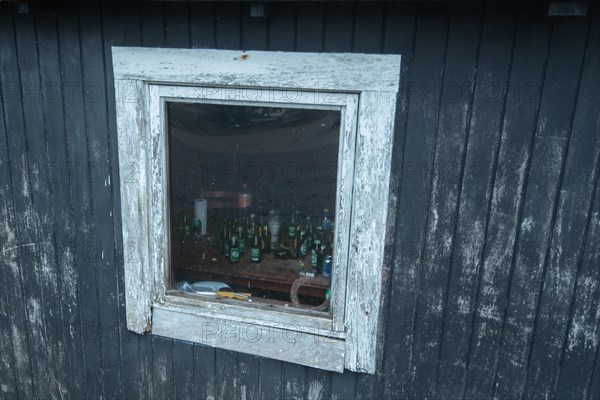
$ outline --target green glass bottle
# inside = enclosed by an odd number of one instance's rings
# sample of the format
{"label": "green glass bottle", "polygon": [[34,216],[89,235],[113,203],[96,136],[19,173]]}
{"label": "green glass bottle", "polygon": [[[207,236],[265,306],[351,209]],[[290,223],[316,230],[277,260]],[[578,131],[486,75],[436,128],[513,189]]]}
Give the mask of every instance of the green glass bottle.
{"label": "green glass bottle", "polygon": [[224,236],[222,240],[222,253],[227,259],[229,256],[230,242],[230,238],[231,232],[229,231],[228,230],[226,225],[224,228]]}
{"label": "green glass bottle", "polygon": [[288,227],[288,234],[289,238],[295,238],[296,222],[295,224],[296,219],[296,215],[297,211],[293,211],[295,212],[292,212],[291,222],[289,226]]}
{"label": "green glass bottle", "polygon": [[250,250],[250,258],[251,262],[255,263],[259,263],[261,260],[261,239],[259,233],[259,229],[257,229],[254,234],[252,241],[252,244]]}
{"label": "green glass bottle", "polygon": [[271,252],[271,233],[268,225],[264,225],[262,230],[263,234],[264,247],[263,248],[263,253],[268,254]]}
{"label": "green glass bottle", "polygon": [[245,253],[246,247],[246,240],[245,233],[243,228],[240,224],[237,229],[238,231],[238,241],[239,251],[240,255]]}
{"label": "green glass bottle", "polygon": [[236,233],[234,231],[230,234],[229,247],[229,262],[232,263],[238,263],[239,261],[240,254],[239,245],[239,241]]}

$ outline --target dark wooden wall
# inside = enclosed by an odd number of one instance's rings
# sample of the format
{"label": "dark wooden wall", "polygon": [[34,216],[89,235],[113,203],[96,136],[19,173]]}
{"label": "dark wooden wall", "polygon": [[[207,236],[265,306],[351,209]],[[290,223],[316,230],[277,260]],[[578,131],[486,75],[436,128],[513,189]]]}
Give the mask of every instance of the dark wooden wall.
{"label": "dark wooden wall", "polygon": [[[470,3],[267,3],[268,18],[250,18],[248,3],[68,3],[63,6],[32,6],[29,14],[17,14],[15,5],[0,3],[0,248],[0,398],[180,398],[315,399],[319,398],[404,399],[600,399],[600,187],[598,183],[600,147],[600,8],[593,4],[586,18],[547,18],[544,7]],[[378,375],[338,374],[153,336],[128,334],[124,321],[123,266],[114,100],[110,45],[343,52],[402,53],[402,81],[393,151],[393,202],[387,258],[389,270],[382,363]]]}

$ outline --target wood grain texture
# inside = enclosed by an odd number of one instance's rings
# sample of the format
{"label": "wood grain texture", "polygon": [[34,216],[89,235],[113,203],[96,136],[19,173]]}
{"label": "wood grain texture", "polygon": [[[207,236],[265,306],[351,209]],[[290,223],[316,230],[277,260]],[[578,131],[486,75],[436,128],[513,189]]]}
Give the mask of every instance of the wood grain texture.
{"label": "wood grain texture", "polygon": [[[41,110],[33,103],[38,92],[33,83],[39,79],[36,54],[16,47],[31,38],[33,34],[32,22],[29,17],[17,27],[14,16],[11,12],[2,14],[0,22],[2,29],[0,35],[0,75],[3,86],[3,99],[6,151],[6,161],[10,164],[8,177],[12,185],[11,201],[14,212],[5,223],[13,222],[4,229],[9,235],[10,242],[4,244],[3,252],[9,272],[8,291],[14,293],[19,315],[13,315],[10,322],[17,371],[24,374],[25,379],[17,389],[25,395],[39,396],[52,389],[54,394],[58,393],[51,380],[54,369],[44,367],[44,360],[52,360],[54,351],[48,340],[45,323],[47,305],[44,301],[44,291],[41,272],[50,272],[53,268],[48,264],[54,261],[52,252],[45,259],[45,252],[49,251],[47,238],[42,235],[41,216],[47,213],[46,205],[37,203],[40,209],[35,209],[34,196],[39,200],[41,186],[40,163],[44,164],[45,156],[39,159],[44,141],[34,143],[33,139],[44,132],[40,118]],[[35,126],[25,120],[26,116],[38,118]],[[7,93],[8,85],[13,89]],[[28,73],[21,74],[21,68]],[[51,222],[46,214],[46,222]]]}
{"label": "wood grain texture", "polygon": [[343,371],[344,363],[344,341],[339,339],[320,337],[296,331],[248,323],[232,321],[225,316],[221,317],[217,315],[210,317],[199,315],[193,312],[184,312],[180,310],[173,310],[172,307],[156,305],[153,311],[153,320],[157,321],[153,328],[153,334],[183,340],[191,340],[196,343],[204,344],[220,348],[277,359],[339,372]]}
{"label": "wood grain texture", "polygon": [[[455,7],[451,14],[444,67],[444,77],[439,88],[440,106],[436,129],[436,141],[434,145],[432,181],[429,197],[429,210],[426,224],[422,263],[419,278],[420,293],[417,299],[415,337],[412,350],[413,354],[412,365],[415,378],[411,386],[411,396],[436,397],[436,386],[442,333],[446,326],[450,326],[454,321],[444,319],[448,283],[452,259],[455,247],[455,231],[459,203],[461,198],[462,180],[465,163],[465,149],[470,136],[469,124],[472,108],[475,74],[477,67],[481,26],[481,18],[480,11],[466,14],[464,8]],[[448,396],[442,393],[441,397]]]}
{"label": "wood grain texture", "polygon": [[[6,129],[5,112],[5,104],[7,96],[4,78],[0,87],[2,107],[0,111],[0,168],[3,173],[0,182],[0,193],[3,200],[0,206],[0,220],[3,221],[0,231],[0,243],[2,251],[0,277],[6,288],[2,290],[0,301],[0,380],[5,383],[1,391],[4,398],[16,398],[18,393],[32,394],[32,378],[29,366],[29,349],[22,346],[27,346],[27,337],[18,333],[24,332],[24,321],[16,317],[15,311],[24,312],[24,303],[18,268],[17,253],[9,249],[17,244],[17,240],[14,219],[14,206],[12,198],[12,183],[10,178],[12,173],[8,156],[8,148],[7,144],[8,136]],[[14,333],[18,335],[13,338]]]}
{"label": "wood grain texture", "polygon": [[[550,241],[552,237],[551,228],[555,222],[558,205],[558,193],[563,175],[565,157],[571,130],[571,125],[587,34],[587,25],[565,22],[555,24],[549,54],[533,146],[525,189],[523,211],[519,219],[517,245],[512,263],[513,275],[510,284],[509,296],[495,376],[494,395],[501,398],[514,398],[522,395],[528,374],[527,370],[540,298],[541,287],[545,273]],[[544,333],[544,339],[555,343],[554,334]],[[560,106],[554,100],[558,95],[563,99]],[[555,296],[563,297],[557,292]],[[561,301],[555,298],[553,302]]]}
{"label": "wood grain texture", "polygon": [[502,125],[500,142],[494,174],[492,194],[489,207],[485,246],[483,251],[481,272],[470,340],[464,396],[469,399],[475,399],[492,396],[492,384],[495,363],[497,358],[509,284],[511,277],[511,266],[519,217],[523,200],[523,190],[530,160],[531,140],[534,132],[549,40],[549,28],[547,24],[532,15],[532,11],[525,10],[520,17],[508,85],[508,91]]}
{"label": "wood grain texture", "polygon": [[425,221],[428,210],[428,192],[431,179],[430,175],[439,103],[439,93],[435,90],[441,83],[448,22],[444,12],[435,7],[432,9],[420,10],[417,17],[414,48],[412,56],[412,71],[411,80],[405,83],[410,97],[408,104],[406,127],[406,137],[402,151],[403,167],[400,183],[397,216],[396,253],[391,276],[388,321],[386,331],[386,350],[387,356],[385,366],[386,375],[383,393],[384,398],[407,398],[410,385],[414,377],[411,366],[413,341],[417,340],[413,333],[417,322],[415,318],[416,300],[419,293],[418,279],[422,256],[421,251],[425,228]]}
{"label": "wood grain texture", "polygon": [[[334,57],[323,54],[291,53],[282,58],[280,54],[258,51],[243,52],[231,50],[224,51],[193,49],[169,49],[131,48],[113,47],[113,65],[115,76],[118,80],[127,79],[177,83],[190,83],[211,86],[253,86],[279,88],[321,89],[325,85],[335,84],[332,89],[340,91],[360,91],[364,90],[396,92],[398,88],[398,72],[400,64],[400,57],[396,55],[365,55],[357,54],[349,55],[339,54]],[[327,71],[328,79],[323,76],[323,71]],[[240,58],[244,54],[248,55],[247,59]],[[275,75],[270,71],[279,71]]]}
{"label": "wood grain texture", "polygon": [[[575,69],[576,60],[583,63],[578,71],[573,75],[579,75],[577,87],[580,93],[573,93],[575,103],[567,130],[568,142],[562,171],[551,240],[546,261],[546,269],[532,336],[531,353],[525,390],[525,397],[529,398],[538,396],[542,387],[549,388],[541,394],[550,396],[555,391],[556,377],[570,316],[572,312],[571,307],[581,256],[588,231],[588,222],[590,218],[590,207],[593,202],[593,195],[598,178],[599,166],[597,162],[600,152],[600,138],[589,134],[590,130],[599,132],[598,120],[589,117],[590,108],[594,102],[586,94],[594,80],[591,71],[598,71],[599,65],[589,65],[589,60],[593,62],[600,50],[597,44],[590,45],[588,40],[586,60],[577,59],[573,61]],[[581,87],[580,81],[586,81],[586,88]]]}
{"label": "wood grain texture", "polygon": [[[361,97],[361,105],[359,109],[354,176],[354,187],[351,231],[353,240],[350,246],[346,301],[346,364],[352,371],[374,373],[376,366],[376,360],[373,356],[376,347],[381,304],[381,288],[382,284],[384,240],[378,239],[370,241],[369,238],[385,238],[389,188],[391,151],[396,95],[378,92],[362,92]],[[379,294],[374,296],[369,296],[365,294]]]}
{"label": "wood grain texture", "polygon": [[494,170],[502,124],[502,118],[506,101],[507,85],[514,44],[515,22],[509,18],[501,6],[488,6],[483,16],[480,50],[477,65],[477,75],[474,80],[473,102],[468,129],[468,139],[462,176],[462,183],[451,262],[451,266],[441,341],[440,358],[436,392],[438,396],[446,398],[460,398],[465,384],[467,358],[469,351],[473,311],[475,304],[485,237]]}
{"label": "wood grain texture", "polygon": [[[147,229],[131,229],[123,231],[123,240],[125,279],[125,293],[127,308],[127,325],[130,330],[140,333],[150,329],[149,322],[151,318],[152,286],[154,279],[149,268],[150,261],[148,255],[149,238]],[[143,192],[139,188],[145,188],[148,183],[146,173],[147,138],[143,135],[118,135],[119,147],[119,167],[121,199],[128,199],[121,204],[121,216],[123,226],[144,226],[149,222],[148,208],[148,200]],[[138,92],[144,90],[143,84],[138,81],[115,80],[116,97],[123,103],[117,106],[123,111],[117,112],[117,126],[120,131],[143,132],[144,109],[143,98]]]}
{"label": "wood grain texture", "polygon": [[[0,1],[0,246],[2,252],[0,277],[0,399],[47,397],[53,374],[58,398],[156,398],[160,396],[187,398],[339,398],[406,398],[413,382],[429,380],[433,373],[426,368],[411,371],[413,328],[421,322],[413,300],[429,296],[435,281],[417,280],[426,221],[433,173],[434,143],[446,141],[432,133],[437,121],[457,117],[439,109],[436,85],[450,76],[440,70],[445,57],[447,23],[455,4],[423,2],[353,4],[349,2],[321,4],[282,2],[266,3],[267,19],[250,18],[248,3],[170,2],[111,3],[78,5],[30,3],[30,14],[18,15],[16,5]],[[395,204],[396,217],[388,216],[394,240],[384,253],[392,268],[385,308],[383,362],[374,375],[330,372],[180,341],[158,340],[126,330],[124,265],[135,254],[133,246],[123,245],[120,174],[116,167],[118,152],[111,58],[113,45],[138,46],[392,53],[402,54],[402,84],[397,107],[389,204]],[[598,173],[598,74],[599,6],[590,2],[587,18],[548,18],[542,5],[486,4],[477,76],[460,84],[476,85],[461,185],[444,310],[440,360],[430,364],[439,370],[435,391],[438,398],[494,398],[508,398],[600,399],[599,226],[599,187],[590,177]],[[534,235],[547,240],[542,272],[526,283],[522,270],[523,242],[516,233],[534,205],[551,220]],[[114,167],[110,187],[93,180],[96,164],[105,153]],[[22,278],[44,276],[42,258],[54,258],[52,281],[21,285]],[[110,268],[92,262],[95,248],[117,249]],[[584,64],[578,91],[573,85],[572,73],[578,47]],[[516,307],[524,288],[531,288],[540,306]],[[155,361],[172,357],[172,368],[162,361],[167,379],[157,385]],[[41,320],[30,322],[31,301],[40,301]],[[42,247],[12,249],[35,235]],[[530,327],[530,341],[513,333],[523,322]],[[97,83],[102,90],[100,105],[92,102]],[[27,197],[22,194],[24,175],[31,183]],[[549,47],[556,55],[544,73]],[[466,322],[466,329],[453,330],[452,321]],[[114,378],[121,368],[123,394]],[[464,17],[477,18],[477,10],[465,9]],[[39,337],[46,339],[47,349],[32,341]],[[24,169],[19,149],[24,149],[28,161]],[[582,47],[589,26],[589,37],[585,57]],[[64,326],[58,330],[49,322],[62,320]],[[564,164],[557,180],[555,162]],[[105,307],[104,296],[118,296]],[[570,123],[570,140],[561,134]],[[446,268],[446,261],[431,268]],[[514,49],[511,40],[516,25]]]}

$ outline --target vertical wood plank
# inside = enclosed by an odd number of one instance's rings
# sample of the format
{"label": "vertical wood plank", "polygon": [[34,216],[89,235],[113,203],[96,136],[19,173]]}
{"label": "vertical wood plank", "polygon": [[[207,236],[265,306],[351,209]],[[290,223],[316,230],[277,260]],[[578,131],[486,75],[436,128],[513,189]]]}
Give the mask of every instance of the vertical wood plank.
{"label": "vertical wood plank", "polygon": [[73,198],[74,220],[79,223],[75,226],[75,235],[76,263],[78,267],[80,294],[79,300],[85,365],[86,395],[92,397],[102,396],[104,392],[104,383],[102,371],[101,327],[99,321],[98,278],[97,271],[95,267],[96,245],[94,234],[94,223],[91,185],[96,172],[90,161],[89,152],[88,130],[86,128],[86,97],[90,94],[84,86],[81,46],[82,27],[78,10],[67,10],[59,16],[65,18],[59,22],[59,34],[64,31],[60,46],[71,56],[63,58],[63,74],[71,83],[69,103],[65,106],[67,137],[71,139],[69,148],[74,168],[71,191],[79,195]]}
{"label": "vertical wood plank", "polygon": [[316,52],[321,51],[323,45],[324,17],[324,5],[316,2],[297,3],[296,41],[295,50],[305,52]]}
{"label": "vertical wood plank", "polygon": [[164,5],[159,2],[150,2],[140,6],[141,36],[141,42],[143,46],[152,47],[164,47],[165,39],[165,20],[163,11]]}
{"label": "vertical wood plank", "polygon": [[185,2],[171,2],[166,4],[165,5],[165,46],[171,48],[190,48],[190,27],[189,20],[190,16],[189,3]]}
{"label": "vertical wood plank", "polygon": [[305,395],[306,369],[308,368],[297,364],[284,363],[283,372],[283,399],[298,400],[303,400]]}
{"label": "vertical wood plank", "polygon": [[[225,400],[239,397],[239,387],[238,364],[238,353],[232,351],[221,349],[216,349],[215,370],[216,399],[221,399]],[[234,330],[230,334],[235,335]],[[236,338],[230,337],[231,341]]]}
{"label": "vertical wood plank", "polygon": [[332,372],[311,368],[306,368],[306,400],[324,400],[332,397],[331,388],[331,381],[333,373]]}
{"label": "vertical wood plank", "polygon": [[216,399],[216,386],[215,361],[216,357],[214,348],[197,344],[194,344],[193,348],[194,362],[194,398],[205,399],[211,398]]}
{"label": "vertical wood plank", "polygon": [[555,399],[570,398],[574,399],[579,398],[584,399],[589,395],[594,399],[598,398],[598,393],[594,397],[589,386],[590,382],[598,388],[598,372],[594,377],[594,365],[596,356],[600,348],[600,303],[600,270],[597,266],[597,262],[600,258],[600,190],[596,184],[596,190],[588,224],[588,231],[576,287],[574,302],[562,357],[561,366],[557,378]]}
{"label": "vertical wood plank", "polygon": [[171,399],[175,397],[173,358],[173,339],[152,335],[152,352],[153,356],[152,373],[153,371],[152,377],[154,386],[154,390],[153,394],[154,398],[165,399]]}
{"label": "vertical wood plank", "polygon": [[465,7],[455,5],[452,10],[442,84],[440,89],[441,101],[438,119],[428,217],[419,285],[420,294],[417,301],[415,336],[412,365],[415,377],[411,389],[412,396],[435,397],[435,393],[439,359],[441,334],[444,327],[444,312],[446,305],[446,294],[450,270],[458,207],[461,195],[462,174],[464,170],[465,149],[469,136],[467,128],[470,121],[473,97],[473,83],[477,67],[480,35],[481,19],[480,9],[472,9],[472,4]]}
{"label": "vertical wood plank", "polygon": [[259,394],[258,398],[265,400],[276,398],[278,399],[283,397],[283,390],[282,386],[283,378],[283,364],[281,361],[264,358],[260,358],[260,366],[259,387]]}
{"label": "vertical wood plank", "polygon": [[[77,277],[77,267],[74,263],[73,246],[75,239],[73,232],[74,223],[71,209],[72,199],[70,188],[71,171],[69,161],[63,114],[64,105],[60,65],[60,58],[55,55],[60,54],[57,29],[57,18],[49,12],[36,16],[36,21],[41,83],[48,156],[47,177],[51,185],[53,214],[56,221],[53,228],[57,262],[59,270],[56,279],[57,289],[60,293],[62,320],[62,326],[48,326],[50,336],[55,335],[63,341],[61,350],[64,354],[65,379],[59,382],[62,386],[58,391],[78,396],[82,382],[78,382],[83,364],[83,357],[80,336],[78,309],[78,281],[72,278]],[[70,387],[75,387],[71,393]]]}
{"label": "vertical wood plank", "polygon": [[[241,6],[241,30],[242,28],[241,48],[245,50],[267,50],[268,46],[268,17],[250,17],[250,4],[246,3]],[[268,14],[268,6],[265,12]]]}
{"label": "vertical wood plank", "polygon": [[268,15],[268,49],[275,51],[290,51],[294,50],[295,40],[296,14],[295,4],[288,2],[273,2],[275,3],[270,3],[267,9]]}
{"label": "vertical wood plank", "polygon": [[[61,250],[65,261],[65,279],[62,285],[65,304],[63,303],[66,344],[72,344],[67,354],[67,361],[69,373],[69,394],[74,397],[83,397],[88,395],[86,378],[85,345],[87,338],[83,329],[87,328],[82,317],[82,309],[87,302],[81,299],[90,293],[82,290],[82,282],[80,266],[83,262],[86,243],[89,193],[85,169],[87,165],[87,147],[82,118],[83,113],[81,87],[81,70],[79,62],[78,18],[76,10],[71,9],[58,14],[57,24],[60,62],[64,123],[66,142],[67,162],[64,166],[64,176],[69,178],[69,189],[71,194],[70,215],[63,221],[67,223],[71,217],[74,224],[63,227],[68,234]],[[99,372],[92,367],[92,373]],[[68,265],[73,265],[72,269],[68,269]]]}
{"label": "vertical wood plank", "polygon": [[396,394],[396,387],[399,383],[397,379],[393,377],[395,366],[399,362],[406,362],[386,350],[389,338],[396,340],[398,334],[386,334],[389,326],[403,320],[404,316],[390,314],[393,285],[395,259],[399,256],[396,238],[398,231],[402,225],[398,218],[398,202],[401,192],[401,183],[404,167],[403,153],[406,140],[410,94],[410,90],[413,68],[412,69],[417,16],[416,15],[417,7],[414,3],[388,3],[384,9],[385,21],[385,29],[383,33],[382,52],[402,55],[402,61],[400,75],[400,92],[397,100],[394,139],[394,145],[392,149],[392,163],[390,179],[390,203],[394,203],[394,214],[388,216],[388,225],[392,226],[389,239],[392,244],[388,247],[386,263],[389,267],[387,279],[387,285],[384,289],[383,323],[381,340],[384,345],[382,351],[380,372],[373,376],[364,374],[358,377],[357,390],[357,398],[366,400],[377,397],[390,397]]}
{"label": "vertical wood plank", "polygon": [[596,351],[596,358],[593,371],[592,378],[588,383],[589,387],[587,399],[590,400],[596,400],[600,399],[600,346]]}
{"label": "vertical wood plank", "polygon": [[15,18],[16,34],[16,47],[19,61],[20,81],[22,94],[25,144],[30,167],[31,201],[32,211],[37,215],[30,221],[39,227],[34,228],[36,232],[34,236],[38,254],[40,287],[41,317],[43,325],[43,342],[39,344],[46,348],[46,356],[45,365],[40,366],[48,380],[47,387],[40,382],[40,392],[55,396],[63,395],[62,385],[66,384],[64,352],[62,350],[62,337],[50,331],[63,326],[60,292],[58,284],[58,268],[54,238],[54,216],[52,204],[53,195],[51,185],[51,179],[46,171],[49,164],[47,149],[45,109],[48,93],[42,85],[39,58],[35,44],[39,44],[33,16],[17,14]]}
{"label": "vertical wood plank", "polygon": [[387,356],[385,366],[386,375],[383,394],[385,398],[408,398],[407,388],[412,380],[411,360],[414,337],[416,295],[419,293],[418,280],[422,241],[424,233],[428,198],[428,188],[431,181],[430,175],[439,101],[436,89],[441,84],[441,80],[447,32],[447,18],[435,7],[442,7],[437,5],[430,9],[421,11],[418,15],[414,52],[412,62],[412,81],[405,84],[405,90],[410,90],[410,96],[406,126],[406,138],[403,151],[403,172],[401,177],[398,202],[397,219],[401,225],[396,237],[396,252],[390,286],[389,315],[394,317],[388,319],[386,351],[388,355],[395,354],[394,358]]}
{"label": "vertical wood plank", "polygon": [[194,2],[190,4],[189,14],[190,22],[190,45],[194,48],[215,48],[215,23],[214,4],[199,2]]}
{"label": "vertical wood plank", "polygon": [[[0,15],[0,74],[3,90],[4,117],[7,152],[7,160],[15,171],[9,175],[13,186],[12,199],[14,210],[14,219],[10,244],[4,246],[4,255],[11,268],[10,284],[21,288],[24,307],[14,313],[11,325],[17,370],[24,375],[23,395],[40,396],[50,390],[53,371],[46,370],[44,362],[53,358],[53,352],[47,341],[45,322],[47,306],[44,302],[41,274],[42,250],[49,250],[40,228],[41,221],[39,211],[35,209],[32,195],[40,189],[39,162],[45,160],[45,154],[42,160],[33,158],[29,155],[28,144],[39,158],[45,142],[29,144],[39,133],[44,123],[34,126],[29,122],[25,123],[25,116],[36,117],[40,123],[39,90],[37,60],[36,56],[25,50],[18,51],[18,42],[23,43],[29,41],[34,35],[31,16],[18,25],[10,9]],[[15,292],[14,300],[18,303],[19,294]],[[47,261],[44,272],[50,271]],[[12,87],[11,91],[7,93],[7,86]]]}
{"label": "vertical wood plank", "polygon": [[194,377],[194,345],[192,343],[175,340],[173,342],[173,382],[176,399],[181,399],[204,398],[196,394],[194,387],[196,383]]}
{"label": "vertical wood plank", "polygon": [[219,49],[241,49],[241,39],[242,35],[241,28],[241,17],[239,4],[219,3],[215,5],[215,47]]}
{"label": "vertical wood plank", "polygon": [[139,368],[140,372],[139,387],[140,399],[152,399],[157,398],[155,394],[155,379],[154,374],[155,368],[153,356],[153,337],[148,334],[141,335],[137,334],[136,335],[139,339]]}
{"label": "vertical wood plank", "polygon": [[124,45],[131,46],[141,46],[141,29],[140,12],[139,7],[137,3],[126,3],[122,5],[123,26],[124,40]]}
{"label": "vertical wood plank", "polygon": [[495,377],[495,396],[503,398],[513,398],[522,396],[526,379],[532,335],[534,327],[551,236],[551,228],[555,220],[558,205],[557,196],[563,174],[565,155],[570,134],[573,113],[587,34],[587,26],[573,20],[561,20],[554,23],[551,45],[538,117],[526,187],[523,212],[520,217],[516,252],[512,263],[513,275],[510,283],[509,302],[503,322],[503,331]]}
{"label": "vertical wood plank", "polygon": [[472,328],[472,318],[477,292],[477,287],[485,237],[489,201],[491,196],[491,187],[498,148],[507,89],[507,85],[513,50],[513,41],[516,24],[515,18],[501,5],[489,5],[485,12],[473,103],[468,130],[469,137],[462,181],[462,185],[451,266],[451,271],[445,313],[436,394],[441,398],[460,398],[465,384],[466,366]]}
{"label": "vertical wood plank", "polygon": [[240,353],[238,356],[238,361],[237,372],[239,383],[239,398],[242,399],[253,400],[258,399],[259,392],[260,360],[258,356]]}
{"label": "vertical wood plank", "polygon": [[[105,77],[105,52],[103,39],[102,10],[97,4],[85,4],[80,11],[80,24],[86,28],[81,31],[81,55],[86,129],[88,134],[90,182],[94,232],[92,236],[93,259],[91,265],[97,275],[97,295],[101,300],[98,311],[100,331],[98,337],[102,353],[102,364],[105,395],[112,398],[122,396],[121,380],[118,309],[118,282],[115,263],[114,221],[112,184],[114,180],[112,169],[114,164],[110,156],[111,140],[116,141],[116,136],[109,138],[107,103],[115,100],[107,98],[107,83]],[[114,33],[122,25],[114,14],[106,27],[109,32]]]}
{"label": "vertical wood plank", "polygon": [[353,38],[354,4],[347,2],[341,3],[328,3],[325,7],[325,20],[323,44],[323,50],[327,52],[349,52],[352,50]]}
{"label": "vertical wood plank", "polygon": [[384,15],[384,8],[385,4],[381,3],[355,3],[354,27],[353,38],[353,46],[352,51],[359,53],[380,53],[382,50],[384,35],[387,19]]}
{"label": "vertical wood plank", "polygon": [[356,398],[356,392],[357,374],[347,371],[342,374],[336,373],[332,373],[331,392],[331,399],[342,400],[348,400]]}
{"label": "vertical wood plank", "polygon": [[499,344],[499,339],[508,286],[513,249],[523,197],[522,191],[525,183],[532,137],[534,130],[545,66],[549,37],[548,25],[546,20],[536,17],[533,10],[525,10],[519,21],[503,121],[501,140],[494,173],[493,188],[487,227],[481,272],[470,342],[464,393],[466,399],[478,399],[492,396],[492,377]]}
{"label": "vertical wood plank", "polygon": [[[4,385],[0,391],[5,398],[15,398],[20,394],[26,396],[33,393],[31,372],[29,358],[29,349],[23,347],[28,346],[26,333],[23,320],[16,315],[25,311],[24,297],[20,283],[20,277],[18,264],[17,253],[8,249],[17,245],[16,228],[14,220],[14,206],[12,198],[12,170],[8,156],[7,133],[5,119],[5,104],[7,97],[7,84],[12,84],[0,73],[0,145],[0,196],[3,200],[0,206],[0,220],[2,224],[0,231],[0,243],[2,268],[0,268],[0,279],[4,286],[0,298],[0,380]],[[12,335],[15,331],[24,333],[13,339]],[[0,49],[0,66],[4,56]],[[5,33],[0,26],[0,34]]]}
{"label": "vertical wood plank", "polygon": [[[561,178],[554,224],[551,228],[552,233],[537,318],[533,326],[531,356],[525,389],[525,398],[554,395],[555,388],[570,317],[572,312],[571,305],[577,280],[578,268],[588,232],[588,224],[599,168],[597,161],[600,150],[600,134],[593,135],[589,132],[600,132],[600,118],[594,116],[600,115],[600,108],[596,97],[592,93],[600,94],[600,65],[599,61],[600,43],[597,39],[590,36],[580,78],[579,91],[576,95],[576,104],[569,127],[568,141],[561,144],[568,148]],[[586,384],[580,382],[579,391],[584,393]],[[580,35],[581,30],[573,32]],[[597,28],[594,34],[599,35]],[[564,106],[570,105],[567,101]]]}

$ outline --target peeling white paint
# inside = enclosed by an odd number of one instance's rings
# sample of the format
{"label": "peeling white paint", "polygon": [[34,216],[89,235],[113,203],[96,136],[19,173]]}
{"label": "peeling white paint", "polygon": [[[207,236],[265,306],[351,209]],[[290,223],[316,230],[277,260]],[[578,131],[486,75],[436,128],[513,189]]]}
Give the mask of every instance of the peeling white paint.
{"label": "peeling white paint", "polygon": [[322,382],[320,381],[314,381],[314,380],[309,382],[308,387],[307,399],[310,400],[322,399],[323,397],[323,390],[324,386]]}
{"label": "peeling white paint", "polygon": [[534,221],[532,217],[528,216],[527,217],[523,219],[521,226],[522,231],[527,232],[527,233],[531,232],[534,226]]}

